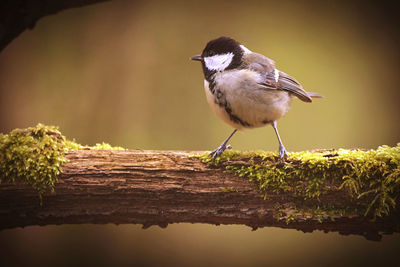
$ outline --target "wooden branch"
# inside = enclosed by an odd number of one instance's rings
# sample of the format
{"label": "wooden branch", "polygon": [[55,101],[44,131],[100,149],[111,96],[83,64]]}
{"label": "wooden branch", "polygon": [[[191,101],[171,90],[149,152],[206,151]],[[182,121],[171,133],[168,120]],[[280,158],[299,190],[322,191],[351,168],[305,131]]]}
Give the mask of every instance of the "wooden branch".
{"label": "wooden branch", "polygon": [[[296,229],[308,232],[315,230],[336,231],[342,234],[358,234],[374,240],[380,240],[380,233],[389,233],[398,232],[399,216],[395,215],[371,221],[362,216],[352,215],[335,216],[334,221],[323,215],[320,221],[305,214],[295,214],[293,195],[271,193],[266,201],[248,179],[225,171],[225,165],[211,166],[204,164],[197,158],[187,156],[194,153],[174,151],[112,150],[80,150],[67,153],[68,162],[63,166],[63,173],[55,187],[55,193],[45,195],[41,207],[37,192],[27,186],[0,184],[0,229],[20,226],[58,224],[101,223],[113,223],[117,224],[128,223],[143,224],[144,228],[154,225],[165,227],[170,223],[188,222],[193,223],[226,224],[244,224],[256,229],[260,227],[271,226]],[[339,190],[332,190],[318,200],[324,203],[339,203],[343,201],[343,195]],[[229,164],[250,164],[244,160],[229,162]],[[288,221],[291,211],[294,216]],[[340,185],[330,184],[332,188]]]}
{"label": "wooden branch", "polygon": [[24,31],[28,29],[33,29],[39,19],[45,16],[57,13],[66,9],[80,7],[93,4],[95,3],[107,1],[108,0],[71,0],[67,1],[55,0],[20,0],[16,1],[12,0],[4,0],[0,2],[0,51],[2,51],[11,41],[17,37]]}

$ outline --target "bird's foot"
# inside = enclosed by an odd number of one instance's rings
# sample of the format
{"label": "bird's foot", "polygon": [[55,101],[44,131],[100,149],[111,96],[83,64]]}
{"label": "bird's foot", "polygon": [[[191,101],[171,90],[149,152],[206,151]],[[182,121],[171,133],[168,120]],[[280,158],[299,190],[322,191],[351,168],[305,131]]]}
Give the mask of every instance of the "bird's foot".
{"label": "bird's foot", "polygon": [[279,145],[279,156],[281,161],[284,161],[286,158],[287,160],[288,154],[284,146],[283,145]]}
{"label": "bird's foot", "polygon": [[214,160],[219,156],[227,149],[231,149],[231,146],[229,145],[221,144],[218,148],[212,151],[209,155],[210,156],[212,156],[212,160]]}

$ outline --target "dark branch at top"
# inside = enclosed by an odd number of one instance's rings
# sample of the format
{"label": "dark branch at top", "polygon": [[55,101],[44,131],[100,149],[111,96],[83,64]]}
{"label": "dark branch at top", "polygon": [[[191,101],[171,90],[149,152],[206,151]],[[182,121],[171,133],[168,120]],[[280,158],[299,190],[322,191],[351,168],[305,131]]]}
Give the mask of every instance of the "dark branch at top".
{"label": "dark branch at top", "polygon": [[57,13],[66,9],[80,7],[96,3],[108,1],[109,0],[70,0],[66,1],[58,0],[2,0],[0,3],[0,52],[13,40],[17,37],[24,31],[27,29],[33,29],[39,19],[45,16]]}

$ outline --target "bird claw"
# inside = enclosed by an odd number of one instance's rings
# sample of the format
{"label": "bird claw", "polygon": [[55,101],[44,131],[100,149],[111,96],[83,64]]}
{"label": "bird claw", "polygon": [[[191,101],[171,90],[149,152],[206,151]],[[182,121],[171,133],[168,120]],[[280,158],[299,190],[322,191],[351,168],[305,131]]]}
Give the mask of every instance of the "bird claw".
{"label": "bird claw", "polygon": [[222,154],[226,149],[230,149],[232,148],[231,145],[220,145],[217,149],[213,150],[209,155],[210,156],[212,156],[212,160],[214,160]]}
{"label": "bird claw", "polygon": [[279,145],[279,156],[281,161],[284,161],[286,158],[287,160],[288,154],[284,146],[283,145]]}

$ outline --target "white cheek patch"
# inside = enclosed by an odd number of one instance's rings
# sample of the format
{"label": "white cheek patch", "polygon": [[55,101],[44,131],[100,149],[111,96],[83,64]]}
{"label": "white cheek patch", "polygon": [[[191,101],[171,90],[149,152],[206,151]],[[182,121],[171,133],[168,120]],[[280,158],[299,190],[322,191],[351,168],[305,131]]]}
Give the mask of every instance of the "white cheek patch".
{"label": "white cheek patch", "polygon": [[209,57],[205,57],[204,60],[206,67],[210,70],[222,71],[226,69],[230,64],[232,61],[234,54],[230,52],[231,53],[228,53],[220,55],[216,55]]}
{"label": "white cheek patch", "polygon": [[274,77],[276,82],[278,82],[279,76],[279,71],[276,69],[274,69]]}

